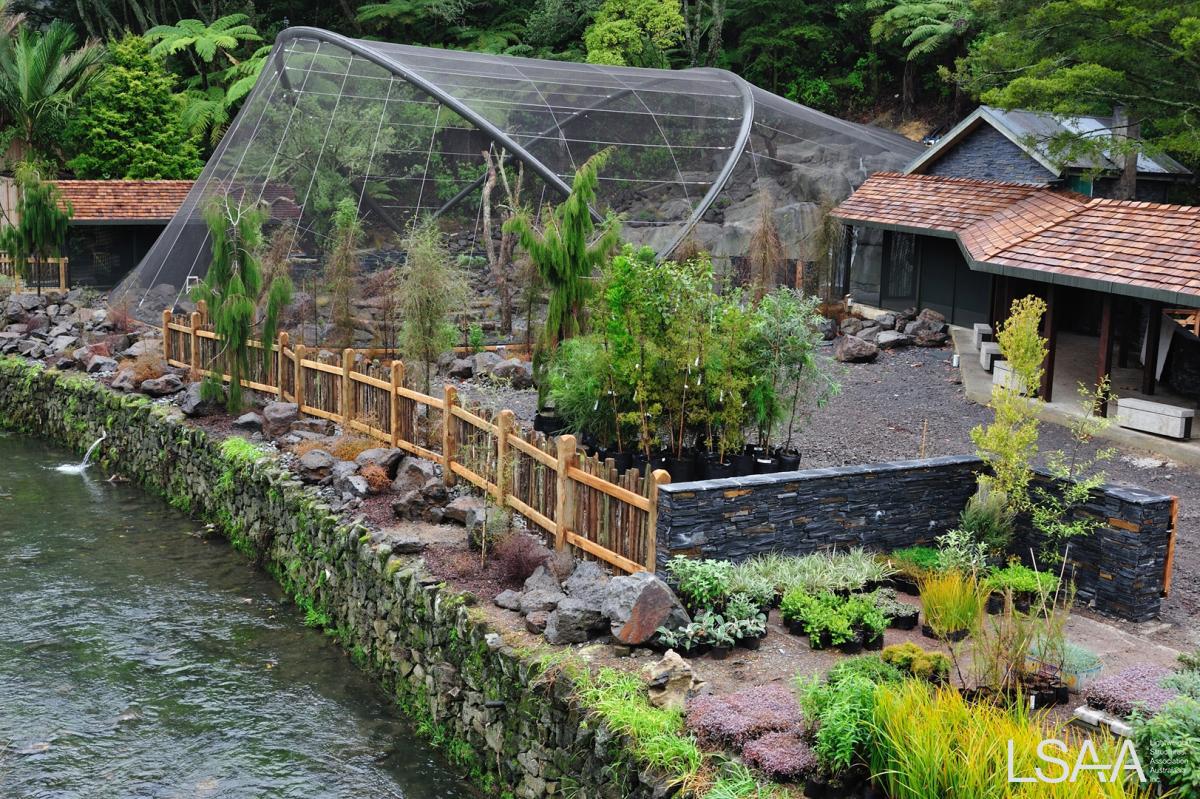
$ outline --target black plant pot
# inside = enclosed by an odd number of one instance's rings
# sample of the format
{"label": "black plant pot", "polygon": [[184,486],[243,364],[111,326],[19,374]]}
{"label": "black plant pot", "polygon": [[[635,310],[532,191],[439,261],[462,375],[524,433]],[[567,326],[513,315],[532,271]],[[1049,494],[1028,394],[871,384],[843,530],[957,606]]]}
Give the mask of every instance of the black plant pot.
{"label": "black plant pot", "polygon": [[844,654],[849,655],[854,655],[860,653],[863,649],[863,643],[857,636],[849,641],[844,642],[836,645],[838,650]]}
{"label": "black plant pot", "polygon": [[1064,684],[1055,686],[1054,687],[1055,702],[1058,704],[1067,704],[1070,700],[1070,688]]}
{"label": "black plant pot", "polygon": [[666,459],[665,468],[671,476],[671,483],[677,483],[692,481],[695,477],[695,463],[693,459],[685,456],[680,458],[670,457]]}
{"label": "black plant pot", "polygon": [[1031,605],[1031,597],[1027,594],[1014,595],[1014,608],[1018,611],[1024,613],[1028,613]]}
{"label": "black plant pot", "polygon": [[919,596],[919,587],[916,581],[910,577],[902,575],[898,575],[891,578],[891,584],[894,589],[907,595],[915,596]]}
{"label": "black plant pot", "polygon": [[1053,706],[1056,702],[1056,694],[1054,690],[1037,690],[1034,702],[1035,708],[1044,708]]}
{"label": "black plant pot", "polygon": [[617,470],[622,473],[630,469],[633,463],[633,453],[626,451],[619,451],[610,453],[610,454],[615,463]]}
{"label": "black plant pot", "polygon": [[1004,596],[994,593],[989,595],[986,608],[987,613],[993,615],[1003,613],[1005,601]]}
{"label": "black plant pot", "polygon": [[740,639],[739,644],[745,649],[751,651],[756,651],[760,649],[762,641],[762,637],[752,637]]}
{"label": "black plant pot", "polygon": [[827,799],[828,785],[822,778],[814,776],[806,779],[804,786],[804,796],[810,799]]}
{"label": "black plant pot", "polygon": [[760,456],[755,458],[753,470],[754,474],[766,474],[778,471],[778,459],[769,457]]}
{"label": "black plant pot", "polygon": [[703,467],[702,479],[719,479],[731,477],[735,475],[735,469],[733,463],[720,463],[713,460],[706,460]]}
{"label": "black plant pot", "polygon": [[554,436],[560,434],[564,429],[564,424],[556,412],[539,412],[535,415],[533,425],[535,431],[541,432],[548,436]]}
{"label": "black plant pot", "polygon": [[915,613],[905,616],[898,616],[893,618],[889,626],[898,630],[911,630],[916,627],[919,617],[919,613]]}
{"label": "black plant pot", "polygon": [[884,647],[884,635],[881,631],[874,639],[864,639],[863,648],[866,651],[881,651]]}
{"label": "black plant pot", "polygon": [[735,476],[746,476],[754,474],[755,460],[754,455],[742,454],[733,458],[732,465]]}
{"label": "black plant pot", "polygon": [[789,631],[792,635],[801,636],[805,634],[803,622],[797,619],[786,620],[786,625]]}
{"label": "black plant pot", "polygon": [[814,650],[822,650],[826,649],[830,646],[829,633],[825,632],[817,635],[810,635],[809,640],[810,648]]}
{"label": "black plant pot", "polygon": [[[958,630],[946,634],[944,639],[948,642],[958,642],[964,640],[968,634],[968,630]],[[937,640],[941,640],[941,638],[935,634],[931,626],[925,623],[922,627],[922,634],[926,637]]]}
{"label": "black plant pot", "polygon": [[728,656],[730,651],[730,647],[724,646],[713,646],[709,653],[710,657],[714,660],[725,660]]}
{"label": "black plant pot", "polygon": [[778,455],[779,471],[795,471],[800,468],[801,456],[797,450],[790,452],[782,452]]}

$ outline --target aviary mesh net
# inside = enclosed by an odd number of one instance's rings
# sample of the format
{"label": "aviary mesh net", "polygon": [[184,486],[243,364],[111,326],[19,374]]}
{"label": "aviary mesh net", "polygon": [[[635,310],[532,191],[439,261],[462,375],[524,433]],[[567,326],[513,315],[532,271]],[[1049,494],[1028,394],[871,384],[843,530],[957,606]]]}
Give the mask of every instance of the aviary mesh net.
{"label": "aviary mesh net", "polygon": [[395,248],[413,217],[435,214],[459,254],[480,255],[486,153],[503,162],[521,202],[536,212],[562,199],[578,166],[601,149],[612,148],[601,178],[596,213],[619,212],[627,238],[667,255],[686,239],[732,264],[743,254],[764,203],[769,203],[790,258],[810,258],[813,234],[821,225],[821,206],[838,202],[873,171],[900,168],[920,151],[919,145],[880,129],[846,122],[779,98],[719,69],[653,70],[537,60],[355,40],[309,27],[284,30],[255,88],[180,209],[141,263],[113,292],[141,317],[153,319],[165,308],[187,309],[187,288],[205,274],[209,257],[203,211],[210,201],[224,196],[269,207],[268,235],[282,238],[294,268],[318,270],[328,249],[335,206],[346,197],[354,199],[365,231],[365,266],[382,265],[402,257]]}

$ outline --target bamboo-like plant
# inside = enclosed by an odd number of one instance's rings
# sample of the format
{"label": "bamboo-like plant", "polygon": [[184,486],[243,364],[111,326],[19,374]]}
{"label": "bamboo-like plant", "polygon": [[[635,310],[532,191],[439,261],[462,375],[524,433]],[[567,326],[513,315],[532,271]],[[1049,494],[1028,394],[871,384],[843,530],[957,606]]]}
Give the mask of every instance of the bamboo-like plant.
{"label": "bamboo-like plant", "polygon": [[356,250],[362,231],[357,212],[357,206],[354,200],[347,197],[338,202],[335,210],[333,240],[326,265],[326,280],[331,300],[332,344],[340,349],[352,346],[354,334],[354,319],[351,307],[351,299],[358,270]]}
{"label": "bamboo-like plant", "polygon": [[285,274],[278,274],[265,286],[259,259],[263,241],[262,228],[268,214],[262,206],[242,206],[226,197],[210,202],[204,213],[211,245],[211,261],[205,279],[192,290],[193,299],[207,303],[215,332],[220,338],[221,348],[210,365],[210,373],[202,385],[202,396],[213,401],[221,396],[221,372],[227,372],[231,380],[225,402],[230,413],[240,411],[242,407],[242,381],[249,372],[250,340],[256,329],[261,329],[263,363],[269,364],[277,332],[280,313],[291,300],[293,289],[292,280]]}

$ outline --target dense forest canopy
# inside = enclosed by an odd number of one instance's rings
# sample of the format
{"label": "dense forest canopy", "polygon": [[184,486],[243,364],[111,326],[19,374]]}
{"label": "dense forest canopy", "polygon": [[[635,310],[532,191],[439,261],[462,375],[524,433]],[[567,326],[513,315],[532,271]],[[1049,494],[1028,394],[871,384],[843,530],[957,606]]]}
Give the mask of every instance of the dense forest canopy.
{"label": "dense forest canopy", "polygon": [[[389,0],[382,2],[287,0],[91,0],[11,0],[0,48],[0,119],[9,142],[26,140],[26,149],[56,169],[86,177],[175,177],[194,172],[224,131],[256,79],[275,34],[289,25],[317,25],[355,37],[533,57],[652,67],[714,66],[729,69],[774,93],[841,117],[884,124],[916,137],[943,130],[980,102],[1058,112],[1110,114],[1115,103],[1126,105],[1149,150],[1168,152],[1194,170],[1200,167],[1200,0],[762,0]],[[136,153],[118,157],[95,138],[117,133]],[[39,96],[29,97],[24,71],[39,67]],[[162,124],[136,124],[139,117],[152,112]],[[1090,145],[1065,141],[1063,151]]]}

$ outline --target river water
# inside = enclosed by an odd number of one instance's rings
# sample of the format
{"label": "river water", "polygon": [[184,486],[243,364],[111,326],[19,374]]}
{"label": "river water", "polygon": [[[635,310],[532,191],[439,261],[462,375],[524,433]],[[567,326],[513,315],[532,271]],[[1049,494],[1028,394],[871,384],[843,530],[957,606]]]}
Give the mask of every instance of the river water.
{"label": "river water", "polygon": [[281,602],[278,587],[220,540],[202,535],[202,526],[131,486],[108,484],[95,466],[82,475],[57,473],[53,467],[79,458],[32,438],[0,433],[0,798],[17,798],[242,797],[399,797],[417,799],[470,796],[470,792],[420,743],[381,690],[354,668],[338,648],[319,632],[306,628],[294,607]]}

